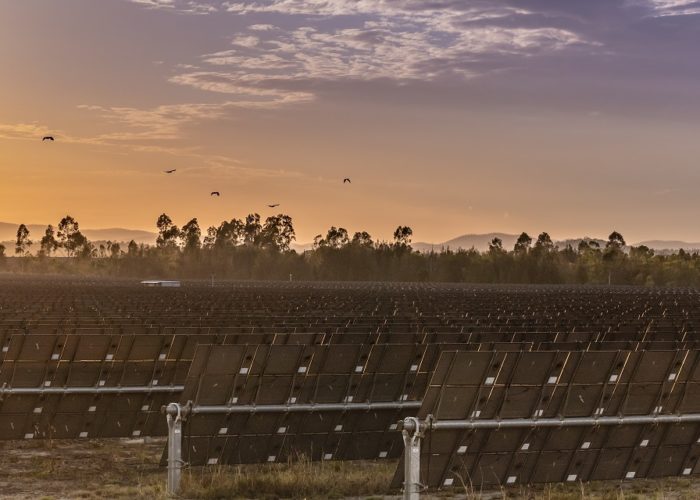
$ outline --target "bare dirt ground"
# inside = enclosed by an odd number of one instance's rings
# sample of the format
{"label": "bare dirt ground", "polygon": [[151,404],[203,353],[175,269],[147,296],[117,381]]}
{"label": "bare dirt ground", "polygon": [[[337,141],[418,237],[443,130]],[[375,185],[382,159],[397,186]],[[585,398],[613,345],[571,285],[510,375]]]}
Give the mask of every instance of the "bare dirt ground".
{"label": "bare dirt ground", "polygon": [[160,455],[164,446],[164,442],[154,442],[109,440],[111,441],[17,441],[0,443],[0,497],[18,499],[101,498],[139,498],[164,496],[164,472],[159,466]]}
{"label": "bare dirt ground", "polygon": [[[21,499],[105,498],[137,498],[164,499],[166,471],[159,466],[164,440],[106,440],[102,441],[38,441],[0,442],[0,498]],[[182,498],[205,499],[246,498],[350,498],[399,499],[398,492],[388,489],[397,462],[328,462],[320,464],[302,460],[293,464],[260,465],[256,466],[195,468],[184,472]],[[610,482],[575,485],[547,485],[535,487],[506,488],[493,491],[457,491],[428,494],[423,498],[442,499],[446,498],[581,499],[603,499],[628,500],[648,498],[676,500],[700,498],[700,477],[694,478],[672,478],[654,481]]]}

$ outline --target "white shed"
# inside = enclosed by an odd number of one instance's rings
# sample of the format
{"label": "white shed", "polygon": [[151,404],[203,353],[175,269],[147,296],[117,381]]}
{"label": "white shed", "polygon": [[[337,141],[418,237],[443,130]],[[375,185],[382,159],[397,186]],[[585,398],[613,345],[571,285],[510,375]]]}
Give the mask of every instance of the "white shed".
{"label": "white shed", "polygon": [[140,283],[146,287],[180,287],[182,282],[178,281],[154,280],[153,280],[145,280]]}

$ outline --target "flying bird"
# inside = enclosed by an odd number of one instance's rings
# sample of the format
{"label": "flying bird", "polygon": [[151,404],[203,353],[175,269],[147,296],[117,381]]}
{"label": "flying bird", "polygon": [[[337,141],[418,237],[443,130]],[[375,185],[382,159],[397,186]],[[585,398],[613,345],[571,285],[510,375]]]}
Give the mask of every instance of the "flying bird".
{"label": "flying bird", "polygon": [[219,197],[220,196],[220,192],[216,191],[212,191],[214,192],[211,192],[211,196],[215,196]]}
{"label": "flying bird", "polygon": [[271,205],[266,205],[270,208],[275,208],[279,206],[279,204],[269,204]]}
{"label": "flying bird", "polygon": [[54,141],[54,137],[52,136],[45,136],[42,138],[42,142],[48,140],[50,141]]}
{"label": "flying bird", "polygon": [[344,178],[343,183],[351,183],[351,182],[350,178]]}
{"label": "flying bird", "polygon": [[172,174],[172,173],[176,172],[177,169],[173,169],[169,170],[165,170],[164,173],[168,174]]}

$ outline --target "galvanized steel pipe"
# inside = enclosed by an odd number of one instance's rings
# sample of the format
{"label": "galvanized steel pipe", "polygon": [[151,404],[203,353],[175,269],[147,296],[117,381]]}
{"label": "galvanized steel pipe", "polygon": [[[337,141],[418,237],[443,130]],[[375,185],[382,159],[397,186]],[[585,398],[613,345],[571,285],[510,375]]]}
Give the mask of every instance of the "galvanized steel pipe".
{"label": "galvanized steel pipe", "polygon": [[9,395],[47,395],[56,394],[60,395],[73,394],[86,394],[90,395],[101,394],[132,394],[155,393],[178,393],[184,390],[184,385],[169,385],[167,386],[110,386],[68,387],[49,387],[45,386],[41,387],[0,387],[0,396]]}
{"label": "galvanized steel pipe", "polygon": [[190,408],[188,414],[239,414],[262,413],[293,413],[359,411],[368,411],[414,409],[418,409],[422,406],[422,401],[402,401],[400,402],[368,402],[346,403],[314,403],[292,404],[270,405],[223,405],[219,406],[205,405],[195,405]]}
{"label": "galvanized steel pipe", "polygon": [[[488,419],[472,420],[435,420],[430,417],[418,424],[425,429],[430,431],[443,430],[461,430],[484,429],[515,428],[562,427],[602,426],[619,425],[670,424],[674,424],[694,422],[700,422],[700,414],[651,414],[644,415],[605,416],[585,417],[539,418]],[[410,431],[415,430],[416,422],[412,420],[405,420],[402,424],[404,429]]]}

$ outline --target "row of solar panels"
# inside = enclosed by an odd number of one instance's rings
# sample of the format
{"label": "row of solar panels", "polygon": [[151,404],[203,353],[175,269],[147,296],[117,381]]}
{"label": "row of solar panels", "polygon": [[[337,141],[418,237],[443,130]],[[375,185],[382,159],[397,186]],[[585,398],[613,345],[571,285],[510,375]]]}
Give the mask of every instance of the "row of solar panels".
{"label": "row of solar panels", "polygon": [[[695,350],[676,351],[468,352],[444,352],[434,370],[418,416],[436,415],[440,419],[467,418],[472,419],[593,415],[629,415],[697,411],[700,374],[697,369],[700,352]],[[315,459],[354,459],[391,458],[399,456],[403,448],[397,429],[398,419],[415,414],[415,410],[388,409],[383,411],[354,412],[272,413],[241,414],[233,413],[195,414],[185,425],[185,461],[197,465],[212,463],[243,463],[286,460],[302,453]],[[424,372],[416,365],[413,377],[410,356],[396,356],[403,361],[394,365],[396,374],[383,377],[364,366],[346,364],[347,373],[339,376],[308,376],[303,364],[288,362],[274,375],[262,376],[248,385],[244,350],[236,346],[202,346],[198,350],[185,386],[182,402],[189,401],[196,407],[223,407],[247,404],[258,400],[250,395],[270,391],[265,404],[285,404],[367,401],[409,401],[420,398],[424,388],[414,392],[413,382],[420,380]],[[437,448],[431,444],[425,447],[434,461],[444,460],[445,447]],[[372,393],[362,389],[366,380],[374,382],[363,387],[383,387],[385,392]],[[342,365],[343,357],[331,355],[330,361]],[[450,436],[436,436],[431,443],[440,443]],[[483,452],[502,453],[508,451],[488,448]],[[461,449],[461,444],[448,449],[455,452]],[[445,486],[444,482],[433,482],[433,486]],[[449,350],[457,346],[443,346]]]}
{"label": "row of solar panels", "polygon": [[[390,312],[375,311],[358,301],[344,309],[333,311],[316,309],[297,311],[262,309],[256,313],[252,307],[240,306],[246,312],[182,310],[168,313],[155,311],[158,304],[148,304],[154,311],[149,316],[147,311],[112,311],[99,302],[100,312],[92,316],[80,310],[67,314],[64,309],[50,315],[43,311],[15,311],[9,308],[6,317],[0,319],[0,327],[32,325],[58,325],[67,324],[103,327],[113,325],[172,325],[187,326],[191,324],[204,323],[214,326],[226,326],[226,322],[233,322],[231,326],[246,325],[262,326],[288,323],[309,324],[361,325],[369,326],[398,324],[403,323],[424,325],[487,326],[517,326],[562,324],[567,325],[615,325],[640,323],[674,327],[700,320],[698,314],[677,308],[656,313],[636,310],[622,311],[617,308],[605,309],[597,314],[576,313],[564,306],[545,313],[537,309],[523,311],[513,304],[505,311],[478,311],[479,304],[463,304],[459,310],[451,313],[446,312],[460,306],[458,302],[443,304],[447,309],[440,308],[440,304],[426,304],[405,309],[398,306]],[[275,301],[274,295],[261,300]]]}
{"label": "row of solar panels", "polygon": [[190,334],[281,333],[313,332],[356,333],[370,332],[379,333],[404,332],[411,333],[440,333],[449,332],[491,334],[549,333],[558,331],[564,334],[581,332],[592,333],[602,336],[629,335],[677,337],[693,333],[693,325],[676,325],[662,324],[656,321],[613,323],[606,324],[600,323],[590,325],[573,321],[569,322],[561,321],[554,324],[542,324],[520,320],[500,323],[496,320],[481,324],[467,325],[463,323],[456,324],[441,320],[424,321],[420,323],[407,321],[372,321],[351,323],[330,318],[320,321],[284,319],[273,321],[269,318],[264,322],[228,321],[192,321],[193,326],[145,326],[122,320],[111,325],[83,323],[79,326],[52,324],[40,324],[5,326],[0,326],[0,335],[23,334],[98,334],[102,335],[125,334]]}
{"label": "row of solar panels", "polygon": [[351,323],[372,317],[427,321],[438,317],[455,324],[486,326],[516,319],[528,319],[537,324],[550,325],[558,322],[596,325],[601,322],[613,324],[635,320],[651,319],[676,325],[676,321],[691,320],[698,325],[698,295],[681,289],[660,291],[640,288],[588,288],[576,289],[561,287],[475,287],[423,286],[407,284],[372,284],[365,287],[336,287],[289,284],[232,286],[213,288],[194,286],[176,290],[144,290],[134,286],[112,286],[83,283],[68,285],[50,281],[45,283],[29,281],[0,289],[0,324],[43,323],[121,322],[129,317],[132,321],[159,325],[201,321],[235,321],[246,316],[251,321],[260,320],[263,327],[267,318],[339,318]]}
{"label": "row of solar panels", "polygon": [[244,318],[228,319],[193,318],[180,320],[170,317],[163,327],[157,322],[144,323],[140,321],[121,318],[110,320],[103,319],[98,322],[81,321],[77,323],[49,322],[27,322],[17,321],[0,325],[0,333],[41,333],[45,334],[66,333],[150,333],[164,331],[171,333],[194,333],[198,331],[211,332],[234,330],[256,332],[333,331],[346,332],[387,331],[426,332],[455,331],[464,332],[498,333],[566,331],[593,331],[601,333],[621,333],[652,334],[659,332],[678,333],[693,332],[700,321],[667,323],[648,318],[643,320],[615,320],[592,322],[572,320],[561,320],[546,322],[519,319],[505,320],[495,318],[484,320],[426,318],[419,320],[403,317],[394,321],[373,320],[359,321],[346,321],[342,318],[300,319],[289,316],[285,318],[248,319]]}
{"label": "row of solar panels", "polygon": [[200,344],[235,344],[256,346],[313,345],[348,345],[417,344],[425,346],[437,346],[443,344],[463,344],[465,349],[476,350],[492,349],[505,351],[516,350],[577,350],[587,349],[600,350],[603,345],[612,350],[623,349],[670,349],[694,346],[699,340],[679,340],[626,337],[615,340],[611,338],[603,339],[593,334],[579,332],[566,335],[557,332],[510,335],[489,335],[453,333],[417,334],[396,332],[391,334],[355,333],[332,334],[322,333],[287,333],[214,335],[210,334],[185,335],[181,334],[143,335],[120,334],[108,335],[44,335],[38,334],[0,335],[0,364],[14,362],[62,363],[92,362],[106,364],[127,361],[162,362],[188,361],[192,359],[196,346]]}
{"label": "row of solar panels", "polygon": [[[454,334],[437,334],[426,337],[399,333],[383,336],[356,334],[331,335],[319,334],[237,335],[226,336],[208,335],[13,335],[0,340],[0,383],[12,387],[36,387],[44,384],[78,386],[108,385],[163,385],[183,383],[198,344],[219,344],[246,351],[246,356],[251,360],[250,374],[273,373],[277,368],[294,362],[310,374],[328,368],[346,370],[341,364],[322,365],[321,350],[336,352],[359,365],[366,365],[369,359],[377,360],[378,369],[388,369],[391,365],[387,360],[405,356],[401,366],[407,370],[415,364],[432,367],[439,352],[456,346],[459,350],[498,351],[500,356],[508,356],[507,351],[638,350],[668,350],[694,348],[700,341],[673,342],[669,341],[590,341],[564,342],[540,336],[538,341],[511,342],[476,342],[473,336],[462,336]],[[121,378],[132,375],[137,378]]]}
{"label": "row of solar panels", "polygon": [[[403,448],[397,426],[398,420],[417,413],[411,408],[351,412],[265,413],[263,406],[334,403],[423,401],[419,416],[433,415],[439,419],[472,419],[593,415],[663,414],[698,411],[700,403],[700,350],[606,350],[607,343],[596,344],[596,351],[564,351],[556,344],[545,345],[553,350],[472,351],[474,344],[421,345],[409,344],[263,345],[200,345],[193,348],[191,360],[170,360],[151,344],[149,349],[131,348],[134,357],[109,358],[110,343],[94,335],[78,338],[70,360],[52,359],[53,350],[32,348],[43,355],[27,360],[2,361],[0,373],[14,372],[11,382],[28,367],[43,365],[45,375],[54,367],[53,378],[20,379],[25,383],[5,384],[0,411],[0,439],[124,437],[167,434],[160,407],[174,400],[200,407],[259,406],[260,412],[193,414],[185,424],[185,460],[190,464],[277,462],[303,453],[317,460],[381,459],[399,457]],[[540,473],[547,460],[554,460],[552,469],[580,479],[601,478],[613,469],[588,466],[628,452],[636,477],[651,474],[681,474],[695,466],[690,426],[669,426],[659,435],[651,427],[623,429],[617,442],[585,429],[574,430],[569,442],[581,445],[554,444],[555,432],[530,439],[524,431],[515,440],[511,431],[457,432],[431,435],[427,453],[426,484],[447,487],[459,477],[468,477],[472,484],[502,484],[557,479],[559,472]],[[166,380],[153,378],[157,364],[188,364],[188,369],[174,370],[166,383],[184,382],[181,394],[157,391]],[[152,391],[119,394],[99,393],[100,388],[124,387],[142,383]],[[47,392],[60,387],[96,387],[95,394],[64,394]],[[46,393],[15,394],[7,389],[45,387]],[[106,366],[121,376],[104,378]],[[673,452],[673,467],[660,464]],[[621,439],[639,432],[650,437]],[[140,374],[134,379],[120,378],[127,373]],[[66,379],[54,377],[63,368]],[[683,451],[687,456],[682,460],[676,456]],[[26,338],[23,345],[33,352]],[[70,378],[79,372],[85,378]]]}

